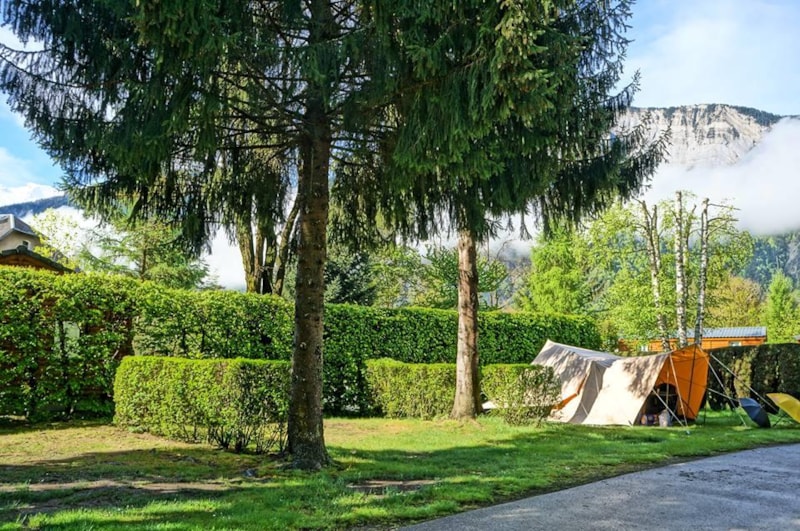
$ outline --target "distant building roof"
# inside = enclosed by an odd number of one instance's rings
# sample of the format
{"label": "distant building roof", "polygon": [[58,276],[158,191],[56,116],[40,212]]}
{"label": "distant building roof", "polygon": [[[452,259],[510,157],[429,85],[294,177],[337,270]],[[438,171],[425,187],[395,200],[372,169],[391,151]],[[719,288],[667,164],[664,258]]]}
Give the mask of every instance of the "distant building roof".
{"label": "distant building roof", "polygon": [[703,336],[705,338],[730,338],[753,337],[767,337],[767,331],[766,327],[760,326],[755,327],[734,327],[722,328],[704,329]]}
{"label": "distant building roof", "polygon": [[5,237],[14,232],[18,232],[27,235],[38,238],[37,234],[31,227],[16,216],[12,214],[0,214],[0,240],[4,239]]}
{"label": "distant building roof", "polygon": [[[753,327],[737,327],[715,328],[705,328],[703,332],[703,338],[715,339],[730,338],[741,338],[762,337],[766,338],[767,334],[767,328],[762,326],[757,326]],[[694,336],[694,330],[691,328],[687,330],[687,335],[691,340]],[[670,337],[673,340],[677,339],[677,333],[673,331]]]}

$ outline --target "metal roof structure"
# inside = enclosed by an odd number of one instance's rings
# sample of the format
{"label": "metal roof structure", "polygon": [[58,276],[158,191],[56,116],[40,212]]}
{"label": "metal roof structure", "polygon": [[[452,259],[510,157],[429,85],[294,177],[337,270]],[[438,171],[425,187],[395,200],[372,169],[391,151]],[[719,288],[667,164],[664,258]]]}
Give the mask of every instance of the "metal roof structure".
{"label": "metal roof structure", "polygon": [[717,328],[704,329],[703,334],[703,338],[732,338],[755,337],[767,337],[767,331],[766,327],[760,326],[755,327],[739,327]]}

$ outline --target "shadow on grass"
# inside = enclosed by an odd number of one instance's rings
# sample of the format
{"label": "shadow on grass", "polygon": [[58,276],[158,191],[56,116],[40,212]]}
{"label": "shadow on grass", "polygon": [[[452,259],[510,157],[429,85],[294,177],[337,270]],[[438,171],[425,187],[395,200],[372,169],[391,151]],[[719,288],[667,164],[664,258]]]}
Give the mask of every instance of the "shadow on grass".
{"label": "shadow on grass", "polygon": [[107,417],[102,417],[83,419],[76,419],[60,421],[33,423],[21,417],[0,416],[0,436],[5,435],[18,434],[32,432],[49,431],[99,426],[111,425],[111,419]]}
{"label": "shadow on grass", "polygon": [[[442,516],[459,511],[560,489],[645,468],[728,450],[710,437],[690,435],[679,429],[639,428],[593,428],[581,426],[559,425],[493,434],[473,444],[459,446],[457,440],[407,449],[388,442],[385,448],[364,449],[358,445],[328,446],[338,465],[315,474],[285,470],[274,460],[261,456],[227,454],[207,447],[90,453],[66,459],[43,459],[27,464],[0,466],[0,523],[16,522],[55,529],[150,529],[161,526],[176,530],[215,527],[234,529],[342,529],[367,526],[378,529]],[[417,481],[418,489],[403,489],[390,485],[382,490],[364,491],[357,487],[376,480]],[[765,433],[754,430],[747,435],[760,436]]]}

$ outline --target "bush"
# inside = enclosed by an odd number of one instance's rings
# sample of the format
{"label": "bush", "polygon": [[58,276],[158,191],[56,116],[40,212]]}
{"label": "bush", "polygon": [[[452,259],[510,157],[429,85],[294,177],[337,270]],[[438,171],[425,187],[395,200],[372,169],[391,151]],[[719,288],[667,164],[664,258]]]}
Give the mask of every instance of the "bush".
{"label": "bush", "polygon": [[79,415],[108,415],[112,408],[111,393],[116,366],[121,357],[131,352],[132,300],[126,293],[136,283],[124,278],[90,275],[60,275],[23,268],[0,268],[0,306],[3,310],[0,320],[0,414],[22,414],[35,421]]}
{"label": "bush", "polygon": [[289,366],[288,362],[238,359],[222,360],[193,360],[163,357],[135,356],[125,358],[118,369],[114,389],[116,405],[115,423],[122,426],[182,440],[196,441],[203,438],[223,448],[242,451],[253,443],[258,454],[274,448],[284,450],[289,390]]}
{"label": "bush", "polygon": [[497,364],[485,367],[482,372],[482,386],[484,394],[498,407],[492,412],[501,415],[510,425],[519,425],[535,422],[539,423],[548,416],[553,406],[560,401],[561,386],[551,367],[538,366],[526,364]]}
{"label": "bush", "polygon": [[374,401],[373,412],[392,418],[408,417],[426,419],[430,419],[449,415],[452,408],[455,395],[455,364],[409,364],[390,359],[367,361],[366,379]]}

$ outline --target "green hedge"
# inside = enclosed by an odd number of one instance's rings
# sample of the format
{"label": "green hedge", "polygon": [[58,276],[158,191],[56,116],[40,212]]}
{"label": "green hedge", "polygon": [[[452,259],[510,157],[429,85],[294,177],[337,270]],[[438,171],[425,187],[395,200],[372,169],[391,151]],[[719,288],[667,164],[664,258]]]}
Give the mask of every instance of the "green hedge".
{"label": "green hedge", "polygon": [[729,406],[729,401],[724,397],[749,397],[753,394],[749,388],[762,397],[771,392],[781,392],[790,394],[796,397],[800,396],[800,344],[794,343],[766,344],[754,347],[727,347],[708,351],[716,360],[712,359],[713,373],[709,374],[709,404],[714,410]]}
{"label": "green hedge", "polygon": [[[225,291],[182,291],[120,277],[84,274],[58,275],[21,268],[0,267],[0,301],[4,310],[0,320],[0,414],[20,414],[38,418],[50,418],[78,413],[110,413],[112,407],[112,378],[120,359],[129,353],[192,358],[234,358],[290,360],[293,340],[293,306],[280,298]],[[372,406],[366,387],[366,360],[388,358],[409,363],[455,363],[458,315],[453,311],[425,309],[386,309],[345,305],[327,305],[325,318],[324,387],[325,409],[328,414],[365,414]],[[479,348],[481,364],[530,362],[547,339],[588,348],[599,348],[600,336],[594,323],[586,317],[487,312],[479,314]]]}
{"label": "green hedge", "polygon": [[449,415],[452,409],[455,395],[455,364],[409,364],[390,359],[380,359],[367,362],[366,378],[374,405],[373,411],[379,415],[394,418],[408,417],[426,419],[430,419]]}
{"label": "green hedge", "polygon": [[[405,309],[386,309],[348,305],[330,305],[326,307],[325,326],[325,340],[324,391],[326,412],[339,415],[351,412],[363,414],[370,410],[370,397],[364,385],[367,360],[388,358],[407,363],[454,363],[457,349],[457,313],[453,311],[415,308]],[[479,315],[479,357],[481,366],[500,363],[529,363],[538,353],[547,339],[592,349],[599,349],[601,340],[596,324],[585,316],[539,315],[520,313],[484,312]]]}
{"label": "green hedge", "polygon": [[[373,412],[392,418],[405,417],[428,419],[448,416],[452,409],[456,388],[454,364],[411,364],[389,359],[367,361],[367,383],[373,402]],[[560,398],[561,386],[551,367],[534,366],[526,364],[499,364],[486,366],[481,369],[481,384],[484,395],[499,407],[494,411],[511,424],[521,424],[544,419]]]}
{"label": "green hedge", "polygon": [[133,299],[126,294],[136,284],[124,278],[70,275],[59,275],[22,268],[0,268],[0,408],[0,414],[23,415],[35,420],[47,419],[79,414],[109,414],[112,409],[111,394],[114,375],[119,359],[131,352]]}
{"label": "green hedge", "polygon": [[290,366],[287,362],[237,359],[221,360],[194,360],[164,357],[132,356],[124,359],[118,368],[114,391],[116,403],[115,423],[121,426],[179,439],[194,441],[205,439],[223,448],[242,451],[252,444],[256,453],[263,453],[271,449],[284,450],[290,375]]}

